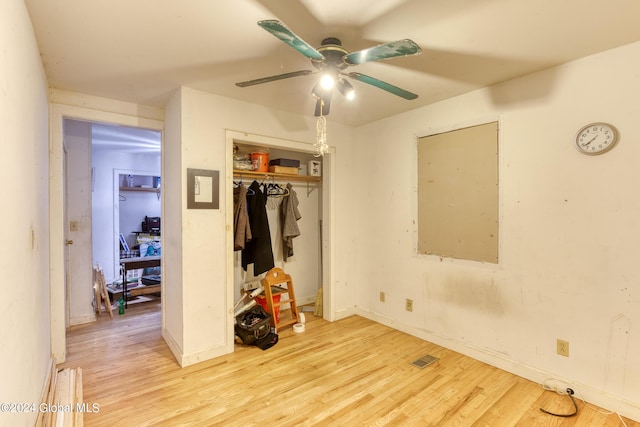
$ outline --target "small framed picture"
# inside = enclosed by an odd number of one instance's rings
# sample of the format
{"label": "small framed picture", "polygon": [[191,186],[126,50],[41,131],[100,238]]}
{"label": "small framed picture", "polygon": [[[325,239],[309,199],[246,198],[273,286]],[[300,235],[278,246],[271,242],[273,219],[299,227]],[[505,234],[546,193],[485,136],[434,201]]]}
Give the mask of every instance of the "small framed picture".
{"label": "small framed picture", "polygon": [[187,168],[187,209],[219,209],[219,171],[198,169],[193,169]]}
{"label": "small framed picture", "polygon": [[308,164],[308,175],[311,176],[315,176],[320,177],[321,175],[321,162],[317,160],[310,160]]}

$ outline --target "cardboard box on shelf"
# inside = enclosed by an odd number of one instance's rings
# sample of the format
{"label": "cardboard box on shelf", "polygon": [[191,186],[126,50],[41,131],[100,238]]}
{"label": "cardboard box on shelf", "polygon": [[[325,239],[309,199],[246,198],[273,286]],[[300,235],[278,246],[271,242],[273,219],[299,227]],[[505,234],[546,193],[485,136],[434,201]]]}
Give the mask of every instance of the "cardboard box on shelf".
{"label": "cardboard box on shelf", "polygon": [[298,168],[296,167],[275,166],[270,166],[269,168],[269,172],[283,174],[298,175]]}
{"label": "cardboard box on shelf", "polygon": [[300,164],[300,160],[287,159],[283,158],[280,158],[276,159],[270,160],[269,165],[272,166],[279,166],[292,167],[299,168]]}

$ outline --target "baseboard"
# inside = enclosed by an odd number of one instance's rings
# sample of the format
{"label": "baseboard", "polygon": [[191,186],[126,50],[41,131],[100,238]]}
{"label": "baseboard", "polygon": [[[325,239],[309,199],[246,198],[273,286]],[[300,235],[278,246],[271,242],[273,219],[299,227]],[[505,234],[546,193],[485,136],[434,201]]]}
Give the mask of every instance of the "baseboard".
{"label": "baseboard", "polygon": [[162,336],[179,364],[181,367],[185,367],[217,357],[225,355],[233,351],[233,342],[230,350],[228,345],[221,345],[190,354],[185,354],[180,347],[171,336],[166,329],[162,329]]}
{"label": "baseboard", "polygon": [[575,390],[577,398],[619,414],[635,421],[640,421],[640,404],[611,395],[606,392],[568,378],[561,377],[556,374],[544,371],[537,368],[519,363],[510,359],[499,353],[492,352],[416,328],[359,308],[355,308],[354,313],[368,319],[424,340],[463,354],[467,356],[534,382],[541,384],[550,378],[561,383],[566,384]]}
{"label": "baseboard", "polygon": [[181,362],[183,358],[182,350],[180,347],[175,341],[166,328],[162,328],[161,335],[164,340],[178,363],[183,366]]}
{"label": "baseboard", "polygon": [[[91,313],[93,314],[85,316],[70,318],[69,321],[69,326],[73,326],[83,324],[94,322],[97,320],[95,313]],[[108,316],[109,315],[105,313],[105,315],[107,315]]]}
{"label": "baseboard", "polygon": [[297,305],[300,306],[311,304],[315,304],[316,298],[315,296],[308,296],[310,297],[297,298],[296,301]]}
{"label": "baseboard", "polygon": [[[343,319],[356,314],[360,314],[356,308],[357,307],[353,307],[351,308],[345,309],[337,311],[334,314],[334,319],[335,321]],[[361,316],[369,318],[368,317],[364,315]],[[372,319],[370,319],[374,321],[376,320]],[[379,322],[377,323],[381,323],[383,322]]]}
{"label": "baseboard", "polygon": [[221,345],[194,353],[183,355],[181,363],[182,368],[188,366],[230,353],[229,348],[225,345]]}

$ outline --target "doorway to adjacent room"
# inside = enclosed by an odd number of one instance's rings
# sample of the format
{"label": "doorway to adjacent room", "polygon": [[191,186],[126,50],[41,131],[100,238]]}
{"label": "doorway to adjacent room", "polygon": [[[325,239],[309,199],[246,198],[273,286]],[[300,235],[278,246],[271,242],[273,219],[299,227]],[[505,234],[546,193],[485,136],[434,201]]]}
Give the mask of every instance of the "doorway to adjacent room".
{"label": "doorway to adjacent room", "polygon": [[[94,268],[98,267],[105,278],[112,304],[123,297],[123,280],[132,279],[129,293],[139,301],[161,296],[159,283],[151,289],[158,292],[137,292],[138,285],[143,289],[142,279],[144,275],[160,278],[159,267],[154,269],[131,269],[127,278],[121,273],[122,258],[141,257],[140,250],[145,249],[142,255],[161,256],[160,222],[161,214],[161,131],[126,126],[70,119],[63,120],[66,166],[65,195],[67,246],[66,299],[66,326],[92,321],[100,310],[95,305],[93,289],[86,284],[93,283]],[[145,230],[145,224],[153,222],[152,229]]]}

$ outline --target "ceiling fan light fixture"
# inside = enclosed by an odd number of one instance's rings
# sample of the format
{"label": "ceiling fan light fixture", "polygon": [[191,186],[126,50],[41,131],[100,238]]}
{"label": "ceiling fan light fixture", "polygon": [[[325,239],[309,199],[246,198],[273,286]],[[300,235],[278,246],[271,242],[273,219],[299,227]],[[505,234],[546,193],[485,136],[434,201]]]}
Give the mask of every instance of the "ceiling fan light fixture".
{"label": "ceiling fan light fixture", "polygon": [[335,85],[335,79],[330,73],[326,73],[324,74],[323,74],[320,80],[320,86],[325,90],[331,90]]}
{"label": "ceiling fan light fixture", "polygon": [[352,85],[346,80],[342,78],[341,77],[338,81],[337,86],[339,91],[343,96],[349,100],[351,100],[355,98],[355,91]]}

